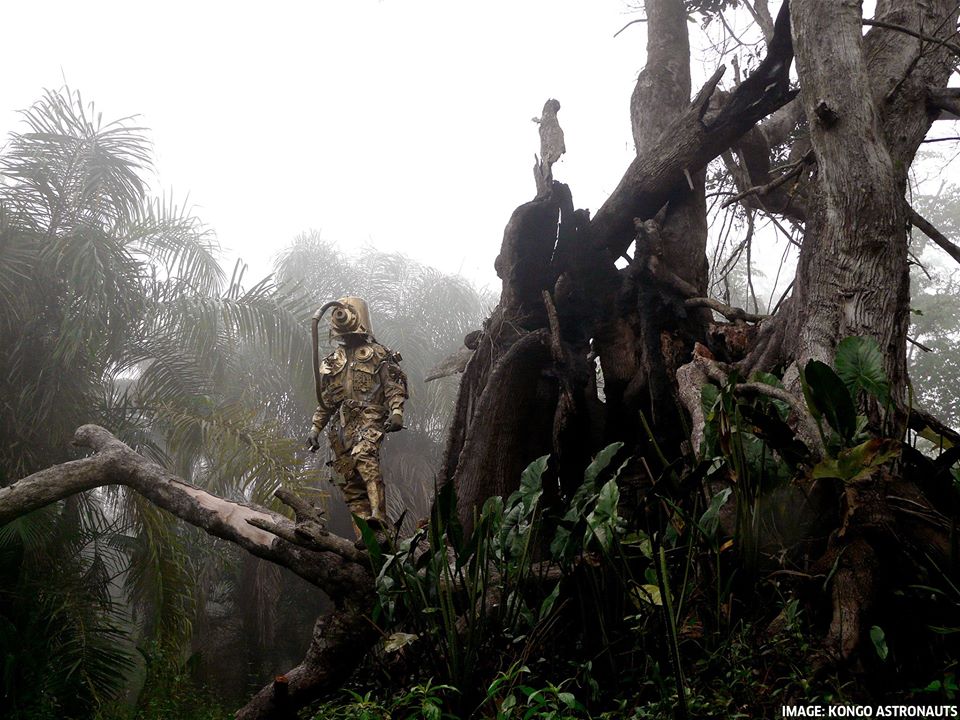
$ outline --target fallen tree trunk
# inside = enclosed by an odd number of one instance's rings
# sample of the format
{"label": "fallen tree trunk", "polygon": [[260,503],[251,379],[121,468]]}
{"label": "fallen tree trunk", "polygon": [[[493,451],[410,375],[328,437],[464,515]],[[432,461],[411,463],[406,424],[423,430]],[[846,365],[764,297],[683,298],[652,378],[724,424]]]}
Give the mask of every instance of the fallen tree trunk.
{"label": "fallen tree trunk", "polygon": [[[0,525],[76,493],[109,485],[125,485],[159,507],[214,536],[236,544],[252,554],[287,568],[324,591],[336,604],[335,612],[318,620],[305,659],[281,679],[267,685],[237,716],[246,720],[294,717],[291,713],[328,690],[338,687],[353,671],[379,635],[369,619],[374,597],[374,581],[366,553],[357,549],[351,541],[316,529],[308,534],[281,514],[258,506],[226,500],[185,481],[138,454],[103,428],[86,424],[76,431],[72,444],[95,452],[92,456],[48,468],[0,489]],[[280,490],[277,496],[297,508],[300,503]]]}
{"label": "fallen tree trunk", "polygon": [[287,518],[266,508],[225,500],[181,479],[142,457],[103,428],[95,425],[84,425],[77,430],[73,442],[74,446],[94,450],[93,456],[55,466],[31,475],[0,490],[0,524],[79,492],[107,485],[124,485],[137,492],[157,506],[217,537],[230,541],[259,557],[287,568],[327,592],[335,602],[368,589],[371,583],[370,573],[362,562],[366,558],[347,540],[330,534],[304,540],[309,548],[281,538],[275,533],[287,533],[292,539],[294,526]]}

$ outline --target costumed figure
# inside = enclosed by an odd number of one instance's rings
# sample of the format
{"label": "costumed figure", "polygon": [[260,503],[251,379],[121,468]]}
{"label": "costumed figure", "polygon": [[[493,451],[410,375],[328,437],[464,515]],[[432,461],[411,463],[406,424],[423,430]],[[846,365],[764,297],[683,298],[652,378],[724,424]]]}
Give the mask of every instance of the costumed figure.
{"label": "costumed figure", "polygon": [[[401,357],[376,341],[372,333],[367,303],[359,297],[345,297],[326,304],[315,313],[312,320],[313,363],[318,404],[307,439],[311,452],[320,448],[319,435],[325,426],[334,458],[331,464],[339,476],[337,483],[341,488],[350,511],[376,528],[386,526],[386,498],[380,463],[380,447],[385,433],[400,430],[403,426],[403,408],[407,393],[407,379],[399,365]],[[318,325],[325,312],[332,307],[330,337],[338,342],[337,348],[320,362]]]}

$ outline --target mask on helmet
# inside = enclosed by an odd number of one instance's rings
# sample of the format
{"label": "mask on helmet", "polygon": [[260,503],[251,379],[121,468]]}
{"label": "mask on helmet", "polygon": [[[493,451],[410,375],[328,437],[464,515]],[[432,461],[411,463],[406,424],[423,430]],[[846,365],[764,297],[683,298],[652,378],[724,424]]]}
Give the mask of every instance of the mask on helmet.
{"label": "mask on helmet", "polygon": [[343,297],[332,304],[333,308],[330,318],[331,323],[330,330],[331,339],[345,338],[349,336],[362,335],[373,337],[368,305],[361,297]]}

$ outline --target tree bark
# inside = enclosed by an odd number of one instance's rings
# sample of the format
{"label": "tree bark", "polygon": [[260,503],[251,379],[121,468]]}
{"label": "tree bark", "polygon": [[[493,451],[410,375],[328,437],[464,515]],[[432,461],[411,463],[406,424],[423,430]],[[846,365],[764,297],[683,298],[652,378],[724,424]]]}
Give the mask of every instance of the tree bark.
{"label": "tree bark", "polygon": [[[949,71],[941,46],[914,48],[873,30],[863,38],[859,2],[823,3],[812,0],[792,0],[794,46],[816,168],[806,209],[807,221],[792,301],[786,316],[786,357],[795,361],[788,376],[796,381],[798,369],[813,359],[831,364],[838,341],[850,335],[875,337],[881,349],[894,400],[892,408],[867,407],[875,431],[888,437],[901,438],[907,423],[906,335],[909,319],[906,182],[909,165],[936,115],[927,105],[926,86],[943,84]],[[849,661],[859,648],[872,604],[884,587],[881,571],[887,548],[899,546],[888,488],[903,471],[895,462],[844,488],[838,526],[819,565],[840,561],[830,585],[834,604],[825,646],[832,657]],[[877,14],[904,24],[940,27],[955,25],[957,8],[948,2],[931,2],[919,9],[914,3],[896,1],[878,3]]]}
{"label": "tree bark", "polygon": [[[237,720],[296,720],[296,711],[346,681],[380,635],[369,617],[373,601],[361,602],[350,601],[332,613],[317,620],[309,648],[302,663],[259,691],[236,715]],[[373,595],[371,578],[369,596]]]}

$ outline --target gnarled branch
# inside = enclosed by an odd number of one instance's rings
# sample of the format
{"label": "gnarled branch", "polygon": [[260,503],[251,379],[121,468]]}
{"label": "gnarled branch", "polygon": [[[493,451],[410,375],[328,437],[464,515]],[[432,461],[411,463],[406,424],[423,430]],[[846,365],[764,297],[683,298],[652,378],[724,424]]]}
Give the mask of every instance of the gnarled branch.
{"label": "gnarled branch", "polygon": [[232,542],[257,556],[283,566],[323,589],[335,599],[359,592],[370,587],[370,573],[358,560],[356,550],[348,540],[330,535],[322,550],[309,550],[286,541],[261,527],[293,526],[283,515],[264,508],[223,499],[183,480],[144,458],[103,428],[95,425],[83,425],[76,432],[72,444],[95,451],[93,456],[51,467],[24,478],[0,490],[0,524],[79,492],[107,485],[124,485],[139,493],[154,504],[212,535]]}
{"label": "gnarled branch", "polygon": [[609,252],[612,257],[619,257],[627,250],[634,237],[633,220],[651,218],[678,188],[686,185],[686,174],[700,171],[758,121],[789,102],[796,94],[789,86],[789,68],[793,57],[788,3],[784,3],[777,18],[774,35],[767,56],[754,73],[736,88],[716,112],[708,111],[708,104],[722,73],[722,67],[707,82],[687,109],[662,134],[659,141],[652,145],[650,151],[641,153],[631,164],[618,185],[598,211],[590,225],[594,246]]}

